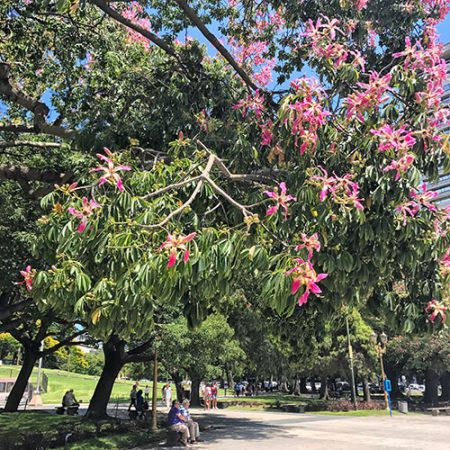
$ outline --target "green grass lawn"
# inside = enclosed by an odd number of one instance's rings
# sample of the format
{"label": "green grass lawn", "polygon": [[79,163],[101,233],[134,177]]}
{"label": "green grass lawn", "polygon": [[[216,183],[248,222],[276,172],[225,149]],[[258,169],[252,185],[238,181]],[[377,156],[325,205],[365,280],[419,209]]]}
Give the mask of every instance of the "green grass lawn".
{"label": "green grass lawn", "polygon": [[[48,378],[48,391],[41,396],[45,404],[60,404],[65,392],[69,389],[73,389],[77,399],[87,403],[90,399],[93,393],[99,377],[92,376],[52,369],[42,369]],[[129,398],[129,393],[134,381],[117,380],[114,386],[111,398],[111,402],[126,402]],[[20,370],[20,366],[0,366],[0,378],[15,378]],[[30,380],[35,387],[37,378],[37,368],[35,368]],[[161,398],[161,392],[163,383],[158,383],[158,398]]]}
{"label": "green grass lawn", "polygon": [[[43,412],[26,412],[0,414],[0,450],[16,450],[36,448],[51,448],[64,445],[65,439],[69,434],[69,444],[61,448],[79,450],[114,449],[127,449],[161,440],[166,430],[160,430],[152,435],[147,429],[133,428],[134,424],[119,423],[112,421],[104,421],[98,424],[83,420],[79,417],[54,415]],[[70,438],[75,442],[70,444]]]}

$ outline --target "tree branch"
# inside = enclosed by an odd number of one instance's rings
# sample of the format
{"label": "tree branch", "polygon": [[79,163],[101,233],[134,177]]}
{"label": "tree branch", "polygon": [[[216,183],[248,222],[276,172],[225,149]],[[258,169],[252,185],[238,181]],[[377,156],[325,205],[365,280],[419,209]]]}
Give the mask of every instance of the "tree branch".
{"label": "tree branch", "polygon": [[34,127],[36,131],[68,139],[74,137],[74,131],[66,129],[64,127],[52,125],[47,123],[46,118],[49,112],[48,106],[38,100],[34,99],[27,94],[16,89],[10,82],[10,66],[6,63],[0,62],[0,95],[13,103],[21,106],[34,114]]}
{"label": "tree branch", "polygon": [[72,340],[79,336],[86,333],[86,330],[82,329],[75,333],[64,339],[53,346],[46,349],[40,352],[39,351],[39,356],[45,356],[58,350],[58,349],[67,345],[79,345],[80,343],[81,342],[74,341]]}
{"label": "tree branch", "polygon": [[22,141],[14,141],[16,142],[8,141],[0,141],[0,149],[3,148],[25,147],[46,148],[59,148],[63,145],[62,144],[54,142],[44,142]]}
{"label": "tree branch", "polygon": [[250,89],[258,90],[258,87],[251,79],[245,71],[236,61],[230,53],[220,42],[214,34],[210,32],[199,16],[196,13],[187,3],[185,0],[176,0],[176,2],[190,20],[200,31],[205,37],[217,50],[232,67]]}
{"label": "tree branch", "polygon": [[32,168],[25,166],[16,166],[0,165],[0,179],[19,181],[24,181],[28,182],[33,181],[38,181],[46,183],[65,183],[71,178],[72,174],[60,173],[49,170]]}
{"label": "tree branch", "polygon": [[88,0],[93,4],[97,6],[100,9],[106,14],[111,17],[118,22],[134,30],[142,35],[148,39],[167,53],[172,56],[179,60],[179,58],[177,54],[173,48],[155,34],[136,24],[124,17],[118,12],[114,9],[109,6],[104,0]]}

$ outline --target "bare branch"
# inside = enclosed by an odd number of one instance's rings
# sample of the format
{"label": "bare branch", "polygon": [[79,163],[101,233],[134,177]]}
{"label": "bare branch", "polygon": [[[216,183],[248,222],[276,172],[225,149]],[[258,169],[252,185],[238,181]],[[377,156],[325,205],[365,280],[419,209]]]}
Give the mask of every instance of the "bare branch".
{"label": "bare branch", "polygon": [[34,99],[27,94],[15,88],[10,81],[10,66],[6,63],[0,62],[0,95],[13,103],[21,106],[34,114],[34,127],[37,132],[41,132],[63,138],[71,138],[75,135],[74,131],[66,129],[66,128],[49,124],[46,120],[49,110],[48,106],[38,100]]}
{"label": "bare branch", "polygon": [[191,21],[200,31],[205,37],[217,50],[232,67],[245,83],[250,88],[254,90],[258,89],[258,87],[251,79],[245,71],[236,61],[230,53],[220,42],[214,34],[210,32],[199,16],[196,13],[188,4],[186,0],[176,0],[177,3]]}
{"label": "bare branch", "polygon": [[178,60],[179,58],[174,49],[163,40],[155,34],[144,28],[134,23],[128,19],[124,17],[118,12],[114,9],[109,6],[104,0],[90,0],[90,3],[94,4],[106,14],[113,18],[118,22],[134,30],[142,35],[148,39],[163,50],[170,55],[174,57]]}
{"label": "bare branch", "polygon": [[46,148],[59,148],[63,145],[62,144],[54,142],[44,142],[22,141],[17,141],[13,142],[9,141],[0,141],[0,148],[6,148],[23,147]]}
{"label": "bare branch", "polygon": [[48,183],[65,183],[71,178],[72,174],[60,173],[54,171],[34,168],[20,165],[21,166],[16,166],[0,165],[0,179],[5,179],[19,181],[38,181]]}

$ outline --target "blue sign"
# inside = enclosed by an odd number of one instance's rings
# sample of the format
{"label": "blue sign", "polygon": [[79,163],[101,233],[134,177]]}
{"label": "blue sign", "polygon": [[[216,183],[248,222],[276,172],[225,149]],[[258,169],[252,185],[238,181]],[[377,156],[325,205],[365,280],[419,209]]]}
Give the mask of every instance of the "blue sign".
{"label": "blue sign", "polygon": [[391,381],[389,379],[385,379],[384,382],[384,388],[386,392],[391,392],[392,390]]}

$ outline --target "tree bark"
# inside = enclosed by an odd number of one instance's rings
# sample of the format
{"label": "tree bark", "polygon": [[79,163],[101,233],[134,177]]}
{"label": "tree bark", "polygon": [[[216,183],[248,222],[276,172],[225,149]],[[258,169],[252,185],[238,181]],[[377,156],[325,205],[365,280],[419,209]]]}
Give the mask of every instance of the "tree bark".
{"label": "tree bark", "polygon": [[38,358],[39,352],[39,343],[38,346],[34,345],[25,349],[23,357],[23,364],[13,387],[8,397],[4,410],[6,412],[16,412],[19,406],[27,385],[34,366]]}
{"label": "tree bark", "polygon": [[101,419],[107,417],[107,406],[112,392],[113,386],[125,362],[124,355],[125,342],[113,336],[104,344],[103,349],[105,360],[103,370],[92,397],[85,417],[92,419]]}
{"label": "tree bark", "polygon": [[329,400],[329,398],[328,379],[326,376],[322,376],[321,379],[320,395],[320,399],[327,400]]}
{"label": "tree bark", "polygon": [[191,382],[192,380],[191,389],[191,402],[190,402],[192,406],[200,406],[200,396],[199,392],[200,388],[200,384],[201,380],[199,378],[191,376]]}
{"label": "tree bark", "polygon": [[307,384],[307,379],[306,377],[302,377],[301,379],[300,377],[300,386],[299,384],[300,389],[300,393],[302,394],[306,394],[308,393]]}
{"label": "tree bark", "polygon": [[310,379],[311,391],[313,394],[317,394],[317,389],[315,383],[315,378],[313,377]]}
{"label": "tree bark", "polygon": [[363,396],[364,402],[369,402],[371,401],[371,397],[369,383],[367,377],[363,377]]}
{"label": "tree bark", "polygon": [[439,399],[438,397],[438,393],[439,377],[436,371],[432,368],[428,368],[425,372],[425,388],[424,401],[426,404],[437,405]]}
{"label": "tree bark", "polygon": [[440,379],[442,390],[442,391],[440,399],[442,401],[450,401],[450,371],[445,371],[442,375]]}
{"label": "tree bark", "polygon": [[174,382],[176,390],[177,396],[178,401],[182,402],[184,399],[184,394],[183,389],[181,384],[182,382],[182,378],[179,374],[175,372],[171,372],[170,374],[172,379]]}

